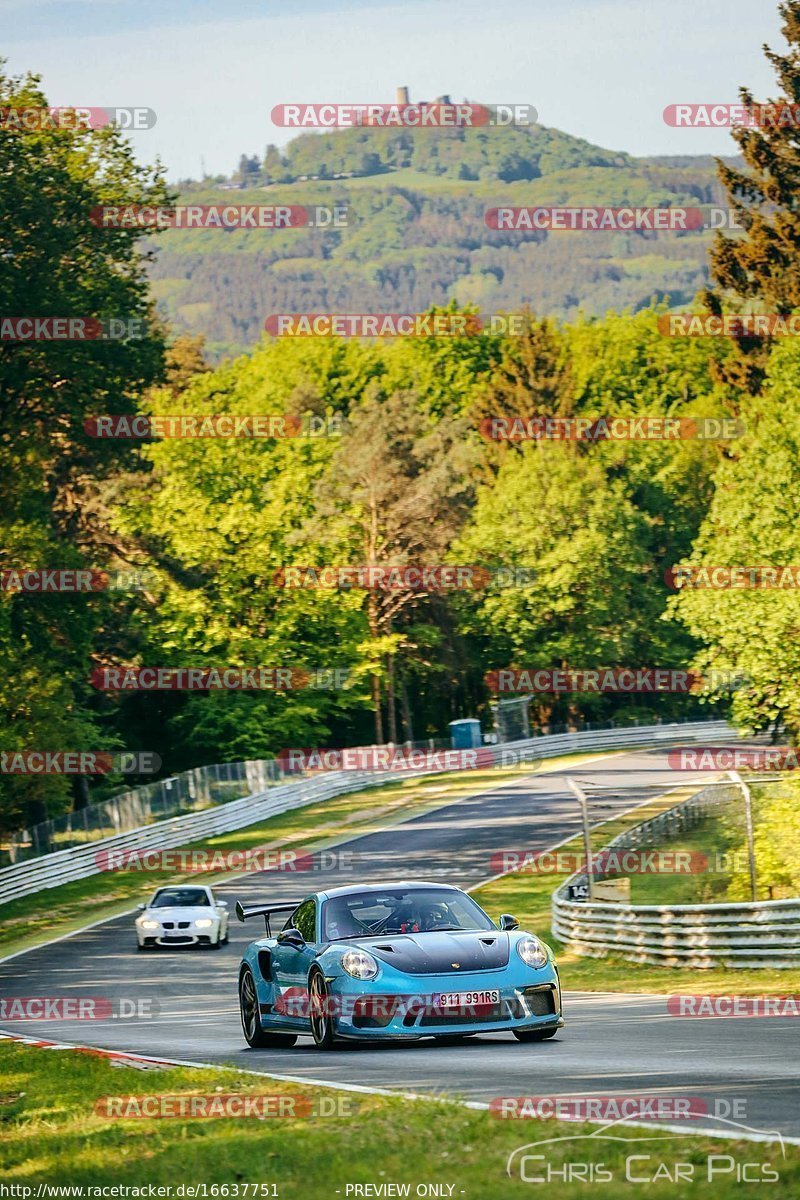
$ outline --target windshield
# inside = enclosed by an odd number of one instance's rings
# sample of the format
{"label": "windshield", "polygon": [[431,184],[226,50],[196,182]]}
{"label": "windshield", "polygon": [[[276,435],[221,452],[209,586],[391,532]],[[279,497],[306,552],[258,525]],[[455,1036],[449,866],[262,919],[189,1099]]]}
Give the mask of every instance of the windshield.
{"label": "windshield", "polygon": [[388,934],[413,934],[423,932],[474,930],[491,930],[496,927],[477,904],[464,894],[454,889],[436,888],[389,888],[379,891],[368,891],[330,898],[323,906],[323,937],[327,940]]}
{"label": "windshield", "polygon": [[210,904],[208,895],[203,888],[166,888],[157,892],[151,903],[150,908],[164,907],[207,906]]}

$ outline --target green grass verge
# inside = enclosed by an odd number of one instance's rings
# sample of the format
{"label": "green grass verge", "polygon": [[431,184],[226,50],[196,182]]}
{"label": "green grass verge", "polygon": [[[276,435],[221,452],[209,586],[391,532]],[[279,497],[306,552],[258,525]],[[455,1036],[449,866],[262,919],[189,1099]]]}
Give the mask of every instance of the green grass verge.
{"label": "green grass verge", "polygon": [[[393,823],[480,792],[492,790],[532,772],[530,765],[428,776],[349,793],[284,813],[230,833],[188,844],[185,848],[223,853],[250,850],[259,847],[287,847],[309,851]],[[71,932],[87,924],[120,915],[145,899],[157,885],[189,878],[199,882],[225,881],[232,873],[177,875],[172,871],[134,870],[107,872],[59,886],[0,906],[0,955],[9,955]],[[545,774],[599,756],[596,752],[548,760],[536,774]]]}
{"label": "green grass verge", "polygon": [[[566,990],[615,991],[658,993],[731,993],[747,995],[800,993],[800,968],[745,970],[719,968],[704,970],[631,963],[619,956],[592,958],[579,956],[550,934],[552,892],[565,881],[569,874],[538,874],[521,871],[510,873],[471,892],[480,905],[494,915],[501,912],[513,913],[522,925],[546,939],[556,953],[563,986]],[[704,902],[697,899],[684,899],[687,876],[642,874],[632,881],[631,903],[667,904]],[[673,791],[603,825],[593,849],[598,850],[621,832],[678,803],[684,795]],[[684,839],[669,843],[669,849],[682,848],[706,851],[717,836],[713,828],[706,829],[704,824]],[[576,837],[561,849],[566,853],[583,854],[583,840]],[[696,888],[695,877],[689,877],[689,888]]]}
{"label": "green grass verge", "polygon": [[733,835],[728,823],[721,821],[713,814],[708,814],[698,826],[676,838],[664,841],[659,848],[672,853],[687,853],[693,856],[704,856],[708,863],[708,870],[704,873],[642,874],[631,877],[631,904],[689,904],[722,903],[732,898],[727,894],[733,873],[724,868],[726,857],[734,847]]}
{"label": "green grass verge", "polygon": [[[41,1183],[87,1187],[167,1185],[208,1185],[239,1185],[238,1197],[252,1196],[243,1185],[271,1185],[255,1195],[331,1200],[356,1185],[409,1184],[412,1197],[418,1184],[445,1184],[444,1194],[476,1200],[502,1200],[511,1195],[531,1195],[530,1184],[505,1175],[507,1156],[521,1145],[542,1139],[583,1136],[597,1127],[556,1121],[506,1120],[447,1101],[416,1101],[315,1089],[219,1070],[175,1068],[157,1072],[110,1066],[106,1059],[63,1051],[49,1051],[0,1041],[3,1093],[0,1097],[0,1166],[5,1184],[35,1188]],[[664,1181],[644,1185],[625,1182],[626,1159],[634,1154],[651,1156],[635,1162],[635,1175],[652,1177],[662,1162],[673,1174],[675,1163],[690,1164],[704,1195],[718,1199],[764,1195],[764,1184],[736,1184],[733,1170],[707,1184],[709,1156],[729,1155],[738,1163],[769,1164],[778,1174],[780,1195],[800,1194],[800,1149],[787,1145],[785,1159],[778,1145],[723,1141],[700,1135],[665,1134],[656,1141],[647,1140],[659,1131],[631,1127],[623,1132],[632,1141],[566,1141],[538,1149],[555,1169],[578,1159],[613,1172],[613,1182],[593,1183],[592,1196],[639,1194],[673,1200],[698,1194],[693,1184]],[[270,1118],[115,1118],[95,1114],[96,1102],[106,1097],[193,1094],[281,1096],[347,1106],[343,1115]],[[563,1200],[587,1196],[586,1182],[555,1180],[557,1195]],[[534,1060],[544,1047],[518,1047]],[[216,1196],[236,1197],[232,1187]]]}

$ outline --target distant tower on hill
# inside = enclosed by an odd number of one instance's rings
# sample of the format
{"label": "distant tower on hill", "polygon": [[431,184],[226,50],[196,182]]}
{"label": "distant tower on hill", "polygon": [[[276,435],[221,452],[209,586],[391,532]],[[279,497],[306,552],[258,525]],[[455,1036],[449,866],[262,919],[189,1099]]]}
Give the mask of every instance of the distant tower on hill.
{"label": "distant tower on hill", "polygon": [[410,103],[409,94],[409,88],[406,86],[401,86],[396,88],[396,105],[407,105]]}

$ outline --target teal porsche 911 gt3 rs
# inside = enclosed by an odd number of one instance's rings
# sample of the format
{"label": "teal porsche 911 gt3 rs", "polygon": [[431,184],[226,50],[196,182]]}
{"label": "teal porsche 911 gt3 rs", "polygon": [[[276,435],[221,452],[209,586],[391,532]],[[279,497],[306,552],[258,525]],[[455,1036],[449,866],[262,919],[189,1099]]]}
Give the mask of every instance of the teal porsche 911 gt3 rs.
{"label": "teal porsche 911 gt3 rs", "polygon": [[[251,1047],[292,1046],[300,1035],[311,1035],[319,1049],[330,1049],[345,1039],[383,1039],[454,1038],[507,1030],[520,1041],[539,1041],[552,1037],[563,1024],[558,972],[550,948],[506,914],[496,925],[474,900],[456,887],[424,882],[343,886],[296,900],[249,907],[235,906],[240,920],[263,916],[267,935],[249,944],[239,968],[239,999],[244,1036]],[[281,929],[273,934],[270,920],[277,915]]]}

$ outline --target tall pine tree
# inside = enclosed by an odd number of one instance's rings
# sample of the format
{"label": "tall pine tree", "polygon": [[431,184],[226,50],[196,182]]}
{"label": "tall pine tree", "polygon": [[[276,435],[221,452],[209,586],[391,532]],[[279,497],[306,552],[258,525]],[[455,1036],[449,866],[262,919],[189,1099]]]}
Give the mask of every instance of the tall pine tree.
{"label": "tall pine tree", "polygon": [[[735,219],[745,232],[731,237],[719,232],[711,252],[712,285],[702,297],[709,312],[751,307],[754,300],[759,310],[787,314],[800,307],[800,122],[796,119],[800,114],[800,0],[786,0],[778,6],[788,49],[782,56],[764,46],[765,55],[774,67],[781,90],[780,98],[759,104],[747,88],[740,89],[741,102],[752,115],[753,123],[735,128],[733,136],[744,160],[744,169],[717,159],[718,173]],[[768,348],[762,338],[739,338],[738,353],[725,365],[726,380],[756,392],[762,380]]]}

